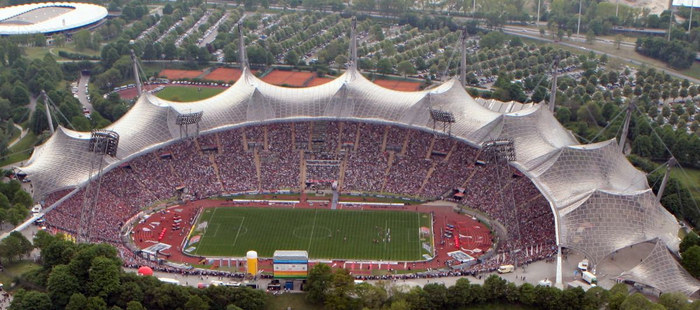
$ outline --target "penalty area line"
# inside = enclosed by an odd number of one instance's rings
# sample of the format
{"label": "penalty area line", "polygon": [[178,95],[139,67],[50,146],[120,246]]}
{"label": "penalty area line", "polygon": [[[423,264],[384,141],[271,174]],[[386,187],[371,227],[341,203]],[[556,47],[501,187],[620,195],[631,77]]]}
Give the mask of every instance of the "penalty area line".
{"label": "penalty area line", "polygon": [[234,249],[241,230],[243,226],[243,223],[245,219],[245,217],[242,217],[241,224],[240,222],[239,228],[238,230],[232,246]]}

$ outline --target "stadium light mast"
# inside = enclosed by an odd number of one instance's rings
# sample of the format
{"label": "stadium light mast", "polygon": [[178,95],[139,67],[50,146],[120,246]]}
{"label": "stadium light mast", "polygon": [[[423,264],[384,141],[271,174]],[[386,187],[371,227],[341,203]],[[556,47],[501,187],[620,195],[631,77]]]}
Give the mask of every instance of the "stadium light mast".
{"label": "stadium light mast", "polygon": [[552,81],[552,85],[549,103],[549,109],[552,114],[553,112],[554,114],[556,101],[557,83],[558,66],[559,62],[559,57],[560,56],[556,55],[553,62]]}
{"label": "stadium light mast", "polygon": [[665,190],[668,180],[669,179],[671,170],[676,163],[675,157],[671,157],[668,161],[666,165],[667,165],[665,174],[664,175],[661,185],[658,192],[657,193],[657,202],[660,202],[661,199]]}
{"label": "stadium light mast", "polygon": [[462,28],[461,39],[461,57],[460,76],[460,80],[463,87],[467,86],[466,85],[466,64],[467,66],[466,59],[466,42],[467,32],[465,27],[463,30]]}
{"label": "stadium light mast", "polygon": [[580,25],[581,21],[582,5],[582,0],[579,0],[578,20],[577,27],[577,35],[580,35]]}
{"label": "stadium light mast", "polygon": [[628,105],[625,119],[622,132],[620,138],[619,145],[622,153],[624,154],[624,149],[626,141],[627,136],[629,131],[629,126],[632,114],[632,111],[634,107],[633,103],[630,101]]}
{"label": "stadium light mast", "polygon": [[248,63],[246,55],[245,44],[245,39],[243,35],[243,28],[242,30],[243,25],[241,21],[238,25],[239,43],[239,61],[241,66],[241,70],[248,68]]}
{"label": "stadium light mast", "polygon": [[356,17],[352,16],[351,29],[351,34],[349,50],[350,58],[349,68],[348,69],[356,70],[357,68],[357,45],[356,22]]}
{"label": "stadium light mast", "polygon": [[[92,130],[87,152],[91,153],[91,167],[84,191],[83,202],[78,230],[77,238],[79,242],[90,242],[90,230],[97,208],[101,186],[101,180],[103,175],[104,161],[104,155],[115,157],[118,151],[119,135],[117,132],[110,130]],[[95,184],[93,185],[92,179],[96,160],[99,166],[97,172]],[[93,192],[91,191],[96,187]]]}
{"label": "stadium light mast", "polygon": [[139,74],[137,58],[133,49],[131,49],[131,57],[133,64],[134,75],[137,92],[139,96],[142,95],[142,87]]}
{"label": "stadium light mast", "polygon": [[41,95],[43,97],[46,111],[46,115],[50,130],[51,134],[53,135],[55,131],[49,108],[49,99],[45,90],[42,90]]}
{"label": "stadium light mast", "polygon": [[691,0],[690,12],[688,26],[688,32],[690,32],[691,31],[692,19],[694,8],[694,0]]}

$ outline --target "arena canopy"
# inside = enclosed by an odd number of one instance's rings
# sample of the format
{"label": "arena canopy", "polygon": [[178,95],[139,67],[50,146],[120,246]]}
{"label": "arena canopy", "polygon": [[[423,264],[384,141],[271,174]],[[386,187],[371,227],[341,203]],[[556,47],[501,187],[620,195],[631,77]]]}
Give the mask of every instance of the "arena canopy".
{"label": "arena canopy", "polygon": [[[660,240],[664,251],[677,251],[679,240],[676,236],[679,226],[675,218],[658,203],[642,172],[633,167],[622,154],[615,139],[583,146],[560,124],[546,107],[541,105],[522,105],[480,100],[481,104],[474,100],[455,79],[429,90],[406,92],[385,89],[369,81],[353,68],[329,83],[309,88],[285,88],[263,82],[245,68],[241,77],[233,86],[216,96],[196,102],[178,103],[161,99],[147,92],[141,95],[129,112],[107,129],[116,131],[121,136],[116,157],[104,157],[102,164],[109,170],[130,159],[177,141],[181,138],[180,128],[175,122],[178,115],[199,112],[204,112],[199,124],[202,134],[237,127],[284,121],[321,120],[379,122],[428,131],[434,130],[429,109],[435,109],[452,113],[455,119],[451,132],[453,137],[476,147],[490,140],[508,139],[514,142],[516,158],[512,165],[528,176],[548,200],[555,218],[557,245],[582,251],[595,264],[615,251],[645,241]],[[46,143],[36,148],[26,166],[19,169],[29,175],[34,185],[34,196],[40,198],[57,190],[76,187],[87,182],[91,168],[98,164],[87,150],[90,134],[77,132],[60,127]],[[673,256],[669,254],[660,258],[672,265]],[[677,278],[680,284],[688,278]],[[645,271],[653,275],[656,270]]]}
{"label": "arena canopy", "polygon": [[49,2],[45,3],[34,3],[0,8],[0,35],[14,35],[44,33],[53,33],[78,28],[95,23],[103,19],[107,16],[108,12],[106,8],[98,5],[84,3],[62,2]]}

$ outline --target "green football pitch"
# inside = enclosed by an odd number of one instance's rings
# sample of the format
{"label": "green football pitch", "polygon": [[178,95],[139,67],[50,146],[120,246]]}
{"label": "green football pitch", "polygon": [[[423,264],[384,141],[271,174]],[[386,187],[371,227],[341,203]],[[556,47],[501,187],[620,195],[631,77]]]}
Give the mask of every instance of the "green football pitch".
{"label": "green football pitch", "polygon": [[431,220],[429,214],[401,211],[368,211],[313,209],[265,208],[221,207],[205,209],[200,216],[196,227],[191,236],[201,235],[200,241],[187,246],[197,248],[191,254],[205,256],[242,257],[250,250],[256,250],[260,257],[272,257],[275,250],[307,250],[311,259],[347,259],[400,260],[420,260],[424,254],[430,254],[421,246],[424,242],[432,245],[432,236],[420,236],[420,226],[430,227]]}

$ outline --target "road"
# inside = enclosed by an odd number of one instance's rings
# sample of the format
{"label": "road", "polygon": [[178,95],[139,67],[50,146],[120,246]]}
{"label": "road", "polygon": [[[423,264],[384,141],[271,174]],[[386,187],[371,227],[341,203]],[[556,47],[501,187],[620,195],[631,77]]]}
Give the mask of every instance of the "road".
{"label": "road", "polygon": [[[700,84],[700,80],[689,76],[647,63],[641,62],[628,57],[624,57],[605,53],[595,49],[594,44],[590,47],[584,47],[577,44],[562,41],[556,42],[549,38],[540,36],[539,31],[537,31],[534,35],[530,28],[507,26],[509,27],[504,27],[503,32],[509,34],[532,39],[561,45],[585,51],[592,51],[595,53],[600,55],[605,54],[609,57],[618,59],[637,65],[644,65],[666,73],[672,76],[682,79],[688,79],[691,83]],[[614,44],[614,42],[610,42],[610,40],[601,39],[596,41],[596,43],[610,44]],[[571,37],[575,41],[581,40],[579,38]]]}
{"label": "road", "polygon": [[88,75],[81,74],[78,83],[78,99],[83,107],[88,109],[91,113],[93,110],[93,108],[90,102],[87,97],[87,93],[88,89],[87,86],[89,82],[90,76]]}

